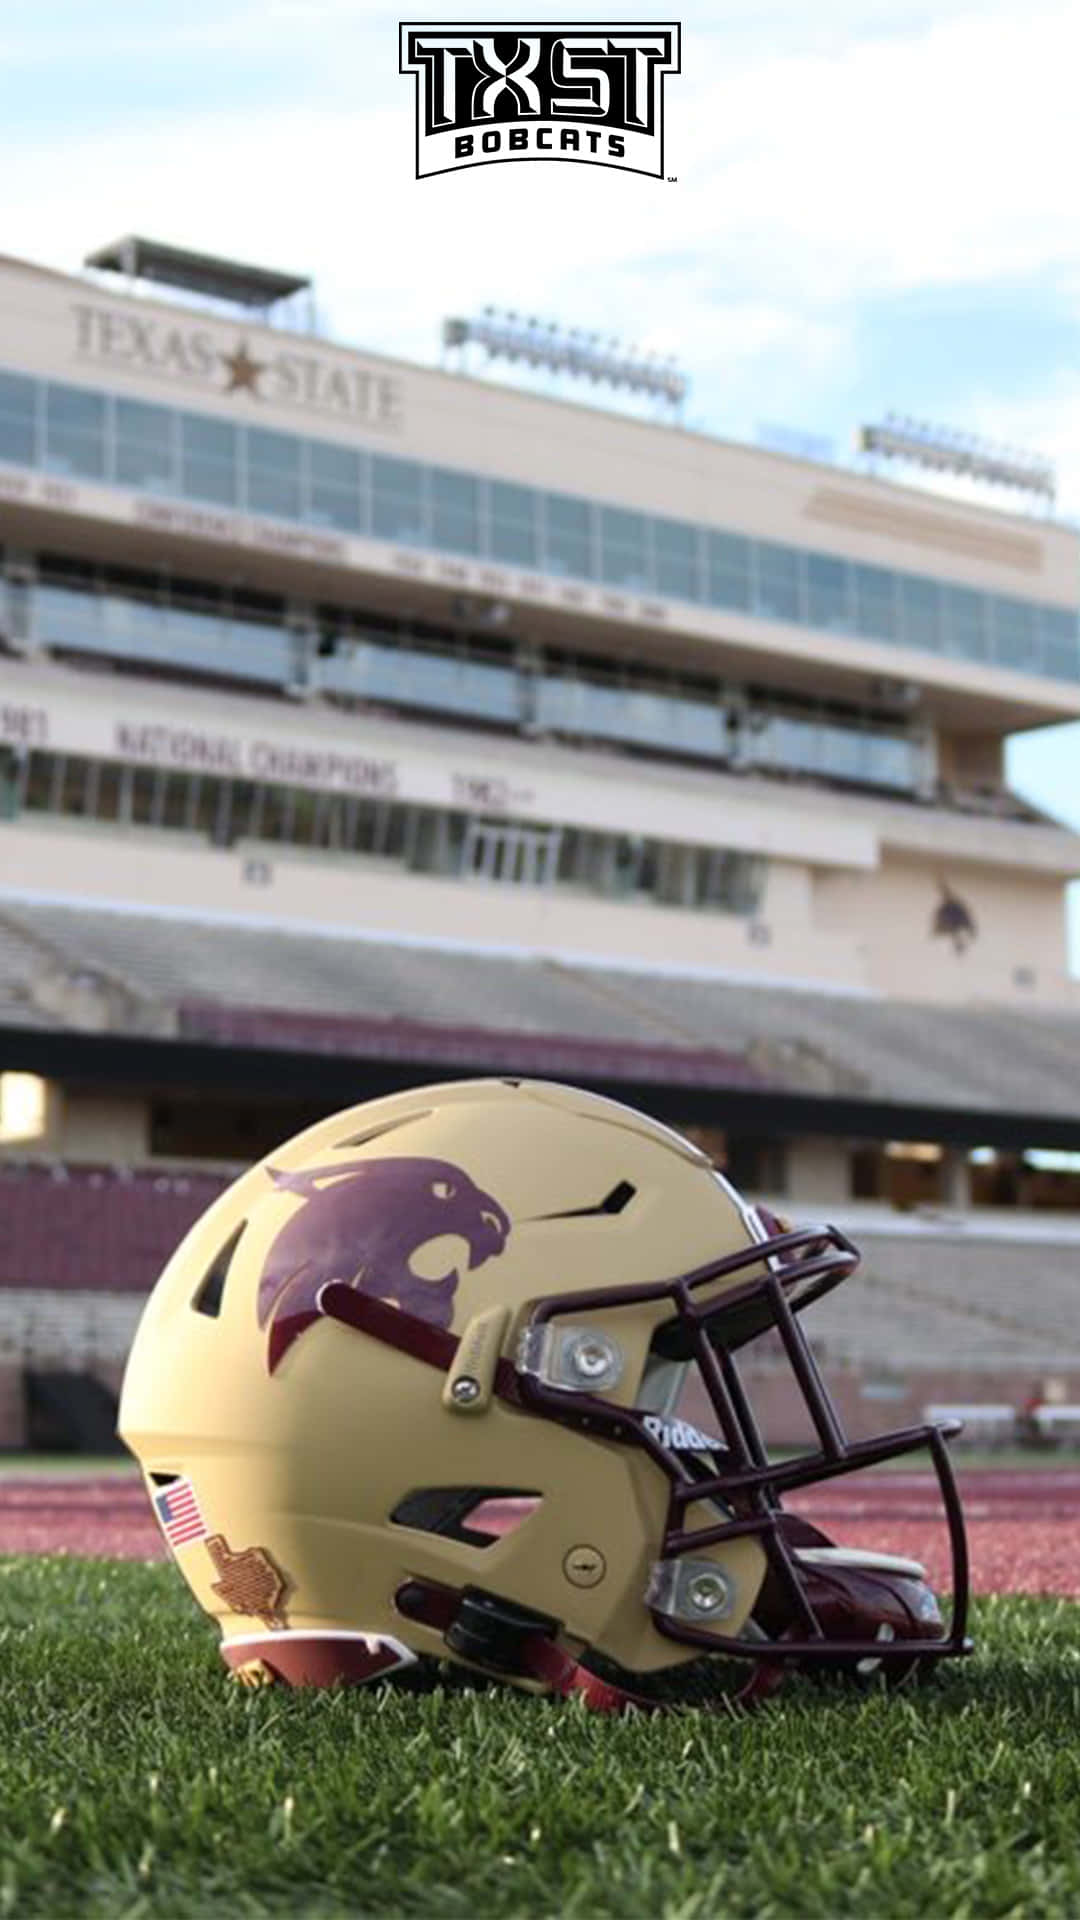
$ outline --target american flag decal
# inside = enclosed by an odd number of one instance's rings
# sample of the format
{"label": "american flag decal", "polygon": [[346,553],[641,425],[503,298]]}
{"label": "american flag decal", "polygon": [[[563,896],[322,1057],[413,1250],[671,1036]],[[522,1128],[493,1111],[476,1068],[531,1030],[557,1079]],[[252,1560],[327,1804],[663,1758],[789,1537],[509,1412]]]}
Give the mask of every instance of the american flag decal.
{"label": "american flag decal", "polygon": [[191,1483],[186,1478],[180,1478],[153,1495],[153,1504],[167,1540],[174,1550],[206,1537],[208,1530]]}

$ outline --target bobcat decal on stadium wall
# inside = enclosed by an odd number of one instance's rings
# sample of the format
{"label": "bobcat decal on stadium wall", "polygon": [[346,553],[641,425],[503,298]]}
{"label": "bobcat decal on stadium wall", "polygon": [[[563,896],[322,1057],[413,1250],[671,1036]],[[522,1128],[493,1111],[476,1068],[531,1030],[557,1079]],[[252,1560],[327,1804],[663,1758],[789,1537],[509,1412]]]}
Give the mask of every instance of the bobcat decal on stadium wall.
{"label": "bobcat decal on stadium wall", "polygon": [[428,1242],[447,1235],[459,1236],[469,1247],[469,1271],[503,1251],[511,1226],[505,1210],[455,1165],[435,1159],[401,1157],[329,1165],[293,1174],[268,1168],[275,1189],[304,1197],[305,1204],[281,1228],[270,1248],[259,1281],[257,1304],[259,1326],[270,1322],[268,1365],[272,1373],[296,1337],[320,1317],[316,1301],[320,1288],[330,1280],[343,1281],[365,1294],[395,1302],[401,1309],[443,1329],[450,1327],[460,1272],[455,1266],[435,1280],[425,1280],[412,1270],[413,1256]]}

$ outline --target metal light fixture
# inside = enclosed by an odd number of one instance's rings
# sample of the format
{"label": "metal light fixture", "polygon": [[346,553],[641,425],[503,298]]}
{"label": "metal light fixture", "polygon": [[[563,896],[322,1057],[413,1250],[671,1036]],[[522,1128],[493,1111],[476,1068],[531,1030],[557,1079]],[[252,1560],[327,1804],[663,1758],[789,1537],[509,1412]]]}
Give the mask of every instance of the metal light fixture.
{"label": "metal light fixture", "polygon": [[563,329],[554,323],[486,307],[479,318],[450,317],[443,321],[442,338],[444,348],[463,352],[470,344],[484,349],[488,359],[502,358],[577,378],[584,378],[660,399],[674,410],[680,407],[688,390],[688,378],[676,368],[674,360],[611,340],[604,344],[604,335],[575,328]]}
{"label": "metal light fixture", "polygon": [[992,445],[973,436],[933,426],[889,413],[882,424],[861,425],[856,431],[856,451],[909,461],[932,470],[946,471],[1032,493],[1052,504],[1056,496],[1056,474],[1052,463],[1040,457]]}

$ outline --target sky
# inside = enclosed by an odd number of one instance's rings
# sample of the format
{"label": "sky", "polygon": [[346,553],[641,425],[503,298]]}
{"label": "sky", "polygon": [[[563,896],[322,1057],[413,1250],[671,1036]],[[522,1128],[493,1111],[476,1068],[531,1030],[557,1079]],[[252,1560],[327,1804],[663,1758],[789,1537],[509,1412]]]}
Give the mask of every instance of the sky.
{"label": "sky", "polygon": [[[897,410],[1051,457],[1059,473],[1059,512],[1080,523],[1080,5],[1012,0],[682,0],[683,72],[667,81],[667,182],[589,166],[498,166],[416,182],[413,157],[413,81],[398,74],[397,12],[361,0],[0,0],[0,250],[73,270],[90,249],[129,231],[314,276],[322,325],[333,338],[430,362],[438,358],[441,317],[495,303],[676,355],[691,382],[687,423],[723,437],[755,439],[763,423],[779,423],[828,442],[846,459],[856,424]],[[1010,746],[1010,777],[1031,798],[1080,828],[1080,726],[1041,731]],[[1080,971],[1080,887],[1070,904],[1074,969]],[[579,12],[533,7],[530,19],[598,18],[594,5]],[[620,4],[619,20],[667,17],[666,10]]]}

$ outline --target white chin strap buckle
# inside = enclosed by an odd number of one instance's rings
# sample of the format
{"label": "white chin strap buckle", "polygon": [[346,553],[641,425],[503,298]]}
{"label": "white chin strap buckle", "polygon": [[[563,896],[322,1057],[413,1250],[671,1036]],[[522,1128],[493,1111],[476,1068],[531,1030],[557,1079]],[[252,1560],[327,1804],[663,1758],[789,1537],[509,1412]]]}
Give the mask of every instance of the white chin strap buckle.
{"label": "white chin strap buckle", "polygon": [[830,1566],[886,1572],[923,1581],[927,1580],[926,1570],[918,1561],[905,1557],[886,1553],[839,1546],[795,1548],[795,1557],[801,1564],[821,1566],[826,1569]]}

